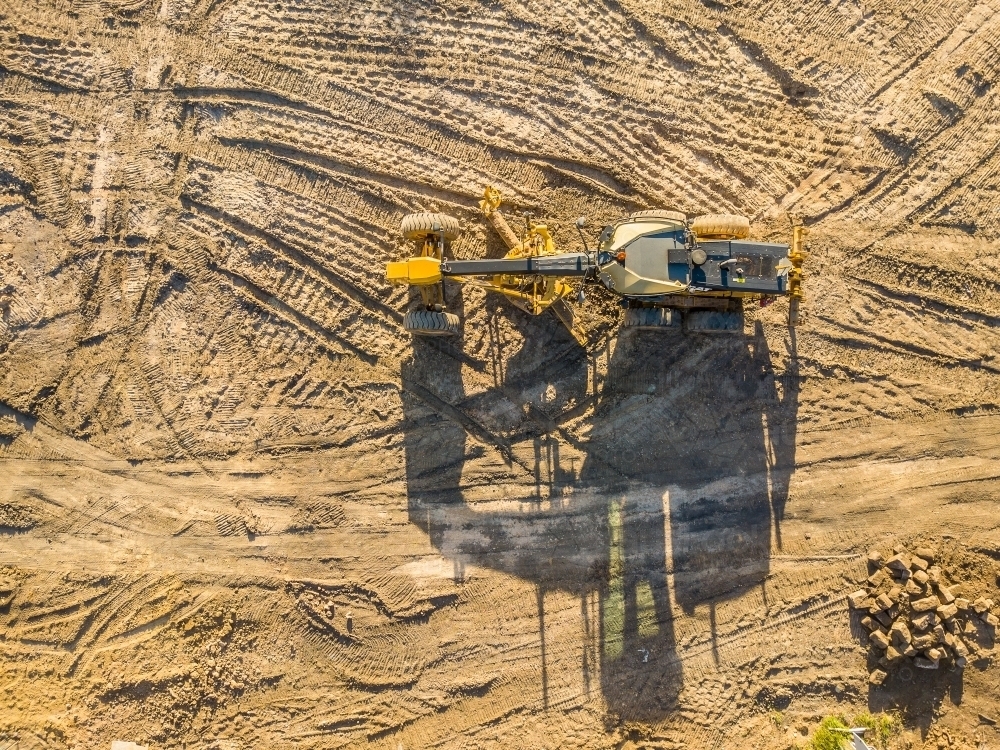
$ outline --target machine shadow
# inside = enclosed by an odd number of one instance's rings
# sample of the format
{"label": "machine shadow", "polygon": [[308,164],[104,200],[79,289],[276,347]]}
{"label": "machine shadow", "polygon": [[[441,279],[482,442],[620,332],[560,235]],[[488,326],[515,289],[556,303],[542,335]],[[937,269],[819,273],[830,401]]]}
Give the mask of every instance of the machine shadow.
{"label": "machine shadow", "polygon": [[610,714],[621,721],[656,721],[674,710],[684,677],[673,625],[675,606],[689,613],[706,604],[714,632],[714,608],[721,601],[762,584],[768,574],[773,532],[780,545],[780,524],[794,462],[798,380],[793,372],[777,380],[764,333],[758,324],[754,335],[691,335],[678,331],[622,331],[610,353],[603,383],[582,351],[568,374],[564,366],[554,377],[537,370],[534,392],[549,385],[571,389],[577,404],[591,397],[595,409],[585,425],[568,428],[536,402],[517,403],[533,375],[528,356],[510,358],[496,401],[509,407],[475,412],[517,414],[521,421],[515,429],[497,423],[495,434],[510,440],[512,465],[527,457],[535,480],[522,482],[522,493],[500,502],[477,502],[466,497],[471,488],[462,474],[468,460],[483,453],[481,432],[491,424],[464,425],[461,363],[427,342],[414,342],[413,357],[403,365],[405,465],[409,519],[428,534],[432,545],[454,563],[458,580],[466,563],[515,575],[537,586],[542,660],[540,672],[544,701],[548,703],[544,624],[546,591],[564,591],[579,597],[584,644],[581,668],[585,692],[599,670],[600,688]]}

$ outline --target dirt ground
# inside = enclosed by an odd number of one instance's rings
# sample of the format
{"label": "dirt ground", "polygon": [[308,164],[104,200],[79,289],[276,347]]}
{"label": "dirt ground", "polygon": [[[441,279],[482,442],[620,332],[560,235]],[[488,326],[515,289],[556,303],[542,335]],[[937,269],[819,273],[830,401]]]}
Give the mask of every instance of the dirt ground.
{"label": "dirt ground", "polygon": [[[926,544],[945,551],[976,595],[1000,597],[1000,280],[1000,6],[997,2],[680,0],[366,2],[287,0],[4,0],[0,19],[0,748],[106,748],[117,738],[156,748],[795,748],[827,715],[896,709],[904,722],[895,748],[1000,748],[1000,675],[988,647],[966,667],[869,684],[865,645],[845,601],[865,577],[868,548]],[[458,257],[496,256],[503,250],[475,209],[484,184],[500,188],[511,217],[528,210],[552,222],[562,247],[579,247],[572,220],[586,214],[590,232],[632,210],[655,207],[747,213],[755,238],[788,241],[793,214],[811,231],[802,325],[788,329],[786,302],[748,310],[742,336],[620,330],[617,301],[596,290],[581,308],[591,343],[581,348],[551,314],[533,318],[479,289],[449,289],[464,335],[447,344],[412,341],[400,328],[409,293],[384,283],[384,263],[407,252],[396,230],[403,214],[433,208],[461,218]]]}

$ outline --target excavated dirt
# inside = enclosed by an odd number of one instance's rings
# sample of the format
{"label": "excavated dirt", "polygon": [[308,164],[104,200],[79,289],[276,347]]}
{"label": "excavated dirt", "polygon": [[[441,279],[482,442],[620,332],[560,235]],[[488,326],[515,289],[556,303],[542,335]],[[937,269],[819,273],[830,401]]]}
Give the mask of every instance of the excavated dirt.
{"label": "excavated dirt", "polygon": [[[958,580],[999,602],[1000,316],[1000,7],[995,0],[555,2],[310,2],[306,0],[4,0],[0,19],[0,748],[107,748],[114,739],[160,748],[784,748],[801,744],[825,715],[897,709],[904,728],[895,748],[1000,747],[1000,672],[985,641],[965,668],[917,676],[900,668],[872,686],[866,636],[853,625],[846,598],[866,581],[868,549],[943,548]],[[485,183],[499,187],[513,222],[525,210],[550,221],[563,248],[579,247],[572,221],[587,214],[590,231],[633,210],[657,207],[747,213],[755,238],[788,241],[791,215],[806,223],[811,245],[801,326],[786,327],[787,303],[749,308],[742,336],[620,330],[617,301],[597,290],[580,309],[591,336],[582,349],[551,314],[534,319],[478,289],[448,290],[464,334],[450,343],[411,341],[400,328],[409,293],[385,285],[382,264],[407,252],[396,230],[406,212],[441,209],[463,222],[455,255],[478,258],[503,252],[475,208]]]}

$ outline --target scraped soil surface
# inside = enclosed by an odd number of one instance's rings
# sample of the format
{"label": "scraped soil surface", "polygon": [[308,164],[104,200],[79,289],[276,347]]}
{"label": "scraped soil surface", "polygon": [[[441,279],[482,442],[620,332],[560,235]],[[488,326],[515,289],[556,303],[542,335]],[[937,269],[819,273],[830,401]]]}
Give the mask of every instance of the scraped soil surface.
{"label": "scraped soil surface", "polygon": [[[867,577],[867,550],[926,545],[945,550],[975,594],[999,600],[1000,350],[1000,8],[995,1],[621,2],[193,0],[4,0],[0,23],[0,748],[107,748],[115,738],[159,748],[785,748],[802,742],[825,714],[898,709],[905,729],[894,747],[979,748],[1000,746],[1000,677],[989,638],[966,668],[869,684],[865,636],[852,628],[846,599]],[[504,251],[475,208],[485,184],[499,187],[514,225],[526,210],[549,222],[562,248],[579,248],[573,220],[586,214],[589,232],[632,211],[659,207],[750,215],[753,238],[787,242],[794,216],[810,229],[802,325],[787,327],[788,302],[748,307],[742,335],[621,330],[618,301],[596,289],[578,309],[591,338],[582,348],[550,313],[533,318],[479,289],[449,286],[449,306],[463,318],[463,336],[444,342],[410,340],[400,323],[415,298],[384,283],[384,264],[409,252],[396,231],[403,214],[440,209],[462,220],[455,257],[496,257]]]}

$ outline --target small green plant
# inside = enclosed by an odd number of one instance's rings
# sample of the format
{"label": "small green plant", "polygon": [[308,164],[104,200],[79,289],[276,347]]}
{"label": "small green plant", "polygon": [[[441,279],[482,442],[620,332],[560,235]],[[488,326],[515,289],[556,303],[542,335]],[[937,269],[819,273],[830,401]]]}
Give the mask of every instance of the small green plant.
{"label": "small green plant", "polygon": [[843,750],[848,737],[845,733],[833,730],[849,728],[842,716],[829,716],[823,719],[819,727],[814,734],[808,746],[809,750]]}
{"label": "small green plant", "polygon": [[873,714],[866,712],[854,717],[853,725],[859,727],[865,727],[868,731],[865,736],[866,742],[882,750],[887,750],[889,740],[900,732],[902,728],[901,720],[898,715],[891,713],[881,713]]}
{"label": "small green plant", "polygon": [[783,713],[777,710],[772,710],[769,714],[770,721],[774,724],[775,727],[779,727],[783,724],[784,720]]}

